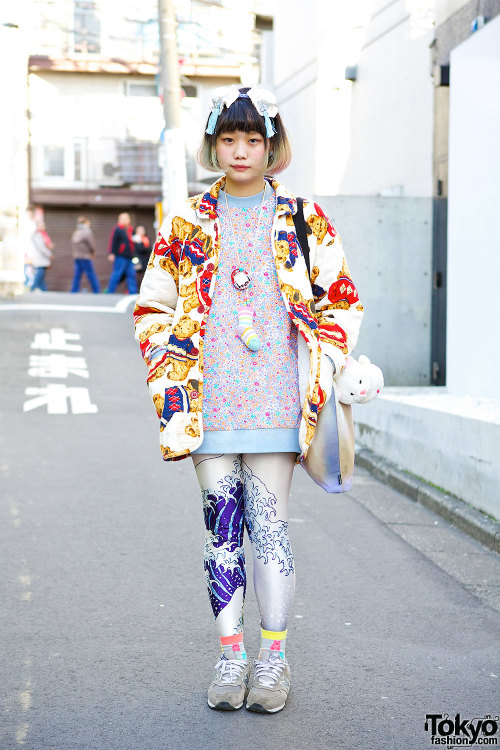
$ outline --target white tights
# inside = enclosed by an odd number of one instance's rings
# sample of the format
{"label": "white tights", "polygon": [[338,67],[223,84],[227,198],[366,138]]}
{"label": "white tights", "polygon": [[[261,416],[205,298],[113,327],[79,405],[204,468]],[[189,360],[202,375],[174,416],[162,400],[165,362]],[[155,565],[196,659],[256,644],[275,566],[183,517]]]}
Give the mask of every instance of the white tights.
{"label": "white tights", "polygon": [[205,540],[204,565],[209,596],[216,620],[217,632],[222,638],[242,631],[246,577],[243,544],[244,525],[246,526],[252,549],[254,586],[260,613],[262,628],[273,631],[285,631],[295,589],[294,561],[288,535],[288,501],[296,453],[248,453],[215,455],[197,454],[192,456],[201,490],[206,531]]}

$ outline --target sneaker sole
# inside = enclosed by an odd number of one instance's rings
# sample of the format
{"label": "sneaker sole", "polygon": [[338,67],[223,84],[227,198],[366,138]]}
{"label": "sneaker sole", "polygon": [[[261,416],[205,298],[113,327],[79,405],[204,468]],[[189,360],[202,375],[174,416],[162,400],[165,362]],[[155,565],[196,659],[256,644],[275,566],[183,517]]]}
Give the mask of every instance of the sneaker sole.
{"label": "sneaker sole", "polygon": [[246,705],[247,710],[254,712],[263,713],[273,713],[277,712],[281,710],[285,707],[285,703],[275,708],[269,709],[265,708],[260,704],[254,703],[250,705]]}
{"label": "sneaker sole", "polygon": [[243,701],[237,706],[232,706],[229,702],[225,701],[220,702],[216,704],[212,704],[209,700],[207,700],[208,706],[212,709],[217,710],[228,711],[232,711],[240,709],[243,705]]}

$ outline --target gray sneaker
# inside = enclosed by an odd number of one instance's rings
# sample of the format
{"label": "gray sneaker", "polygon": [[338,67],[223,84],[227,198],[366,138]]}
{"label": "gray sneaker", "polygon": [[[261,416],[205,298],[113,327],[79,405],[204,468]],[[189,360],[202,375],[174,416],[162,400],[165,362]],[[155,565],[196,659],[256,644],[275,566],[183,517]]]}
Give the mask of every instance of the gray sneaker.
{"label": "gray sneaker", "polygon": [[234,660],[222,659],[215,665],[215,676],[208,690],[208,704],[210,708],[220,710],[236,710],[242,707],[245,694],[249,679],[249,665],[247,661],[239,660]]}
{"label": "gray sneaker", "polygon": [[251,711],[263,713],[272,713],[280,711],[284,708],[290,688],[290,669],[289,664],[266,649],[260,659],[255,661],[255,670],[252,684],[247,697],[246,708]]}

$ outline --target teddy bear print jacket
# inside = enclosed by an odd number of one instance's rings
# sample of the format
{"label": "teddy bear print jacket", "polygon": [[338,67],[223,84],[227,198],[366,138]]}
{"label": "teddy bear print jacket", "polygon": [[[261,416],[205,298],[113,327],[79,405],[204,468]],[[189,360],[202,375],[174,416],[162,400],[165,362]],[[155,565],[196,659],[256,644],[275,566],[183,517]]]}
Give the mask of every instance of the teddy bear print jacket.
{"label": "teddy bear print jacket", "polygon": [[[147,381],[160,422],[160,444],[164,460],[181,460],[199,447],[203,440],[202,399],[203,395],[203,338],[217,276],[221,229],[216,210],[219,191],[225,184],[225,177],[220,177],[206,193],[190,198],[168,216],[162,224],[151,255],[134,312],[136,337],[148,369]],[[340,373],[357,340],[363,309],[348,270],[340,239],[331,223],[317,204],[304,200],[304,213],[308,234],[311,272],[310,276],[296,236],[293,220],[297,207],[296,199],[279,182],[269,180],[276,193],[276,207],[272,231],[272,246],[278,280],[286,310],[300,333],[298,340],[299,389],[302,407],[302,416],[299,430],[300,460],[304,458],[313,438],[319,412],[334,392],[333,375]]]}

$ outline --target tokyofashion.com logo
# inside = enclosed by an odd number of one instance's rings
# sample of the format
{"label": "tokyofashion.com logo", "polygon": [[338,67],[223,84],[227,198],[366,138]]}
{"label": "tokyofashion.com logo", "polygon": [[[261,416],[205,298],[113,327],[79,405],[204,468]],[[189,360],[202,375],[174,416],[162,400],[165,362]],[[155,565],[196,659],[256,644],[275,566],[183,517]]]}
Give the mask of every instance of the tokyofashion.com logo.
{"label": "tokyofashion.com logo", "polygon": [[449,748],[464,747],[475,745],[488,746],[496,746],[498,742],[498,734],[500,725],[498,716],[487,715],[464,720],[458,712],[453,719],[446,714],[426,714],[425,731],[430,732],[432,744],[445,746]]}

